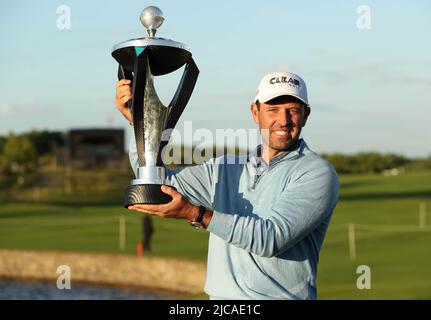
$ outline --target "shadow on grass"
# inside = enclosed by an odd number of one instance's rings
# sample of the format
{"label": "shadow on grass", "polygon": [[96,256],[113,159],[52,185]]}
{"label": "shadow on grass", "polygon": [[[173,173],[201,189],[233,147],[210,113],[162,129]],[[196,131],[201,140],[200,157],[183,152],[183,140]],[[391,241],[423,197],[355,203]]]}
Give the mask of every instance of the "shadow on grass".
{"label": "shadow on grass", "polygon": [[[0,204],[1,205],[9,206],[9,209],[3,211],[0,215],[1,218],[6,218],[27,217],[38,216],[42,213],[44,215],[58,215],[61,207],[65,209],[78,211],[84,208],[111,207],[117,207],[120,212],[124,211],[126,213],[128,212],[123,205],[124,198],[112,198],[96,199],[89,198],[85,199],[58,199],[34,201],[32,200],[13,200],[2,202]],[[50,207],[52,208],[46,208],[46,206]],[[11,205],[13,209],[10,208]]]}
{"label": "shadow on grass", "polygon": [[346,189],[361,187],[365,186],[374,185],[374,186],[381,183],[381,181],[376,179],[363,179],[365,180],[347,181],[340,181],[340,188],[341,190]]}
{"label": "shadow on grass", "polygon": [[82,195],[63,197],[59,197],[45,198],[38,200],[13,198],[13,197],[4,199],[0,204],[11,204],[34,205],[49,205],[68,206],[72,207],[89,206],[93,206],[116,205],[123,206],[124,200],[122,193],[112,195],[110,194],[106,195],[93,195],[95,196],[88,195],[82,196]]}
{"label": "shadow on grass", "polygon": [[431,190],[426,190],[424,191],[405,191],[399,192],[401,191],[391,192],[368,192],[364,193],[346,194],[340,194],[340,201],[364,201],[371,200],[369,201],[384,200],[399,199],[422,198],[431,198]]}

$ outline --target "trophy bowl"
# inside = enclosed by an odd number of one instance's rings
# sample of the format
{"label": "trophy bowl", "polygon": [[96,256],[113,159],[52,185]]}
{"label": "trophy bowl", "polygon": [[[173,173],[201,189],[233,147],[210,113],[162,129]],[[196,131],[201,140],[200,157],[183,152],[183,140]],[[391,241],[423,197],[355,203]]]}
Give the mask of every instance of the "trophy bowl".
{"label": "trophy bowl", "polygon": [[[152,6],[144,9],[141,14],[140,19],[150,36],[128,40],[115,45],[112,49],[112,56],[119,63],[118,72],[118,79],[124,78],[131,80],[133,85],[133,97],[129,105],[133,118],[134,138],[136,142],[139,166],[136,171],[136,177],[126,189],[124,206],[127,207],[134,204],[161,204],[170,202],[173,198],[161,191],[161,187],[166,181],[165,170],[162,160],[161,152],[169,141],[170,133],[177,123],[189,100],[198,77],[199,71],[187,46],[182,43],[167,39],[155,37],[156,32],[165,19],[162,12],[159,8]],[[161,76],[175,71],[185,65],[184,71],[178,87],[171,101],[168,106],[163,105],[158,96],[154,84],[154,76]],[[165,129],[167,134],[162,135]]]}

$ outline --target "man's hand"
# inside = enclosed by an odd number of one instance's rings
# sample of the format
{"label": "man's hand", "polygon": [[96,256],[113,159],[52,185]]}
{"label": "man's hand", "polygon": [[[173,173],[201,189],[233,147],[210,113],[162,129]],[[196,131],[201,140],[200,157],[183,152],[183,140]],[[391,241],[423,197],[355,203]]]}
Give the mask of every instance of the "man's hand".
{"label": "man's hand", "polygon": [[165,218],[169,218],[186,219],[191,221],[195,218],[199,211],[199,207],[192,204],[181,194],[174,189],[168,186],[164,185],[160,188],[163,192],[169,195],[173,198],[171,202],[161,205],[154,205],[140,204],[127,207],[130,210],[134,210],[140,212],[146,213],[152,215],[156,215]]}
{"label": "man's hand", "polygon": [[116,90],[115,103],[117,108],[132,125],[133,121],[131,111],[128,107],[127,102],[132,99],[132,93],[131,80],[124,79],[117,81]]}

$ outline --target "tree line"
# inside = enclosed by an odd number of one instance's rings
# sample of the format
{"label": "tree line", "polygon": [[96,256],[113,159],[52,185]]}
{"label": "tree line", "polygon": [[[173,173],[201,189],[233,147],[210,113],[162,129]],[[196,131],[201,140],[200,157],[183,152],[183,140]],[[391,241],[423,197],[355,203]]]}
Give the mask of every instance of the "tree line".
{"label": "tree line", "polygon": [[65,144],[65,138],[64,133],[55,131],[35,131],[19,134],[10,133],[6,136],[0,136],[0,171],[8,173],[23,173],[35,170],[46,162],[50,161],[60,147]]}
{"label": "tree line", "polygon": [[400,155],[388,153],[383,154],[375,152],[361,152],[363,153],[350,154],[352,155],[338,153],[326,154],[321,155],[331,163],[339,174],[360,173],[380,173],[386,170],[398,168],[421,169],[431,169],[431,155],[427,158],[421,159],[419,158],[413,159]]}
{"label": "tree line", "polygon": [[[0,172],[7,173],[23,173],[36,170],[41,166],[49,162],[56,154],[59,148],[66,144],[65,133],[58,131],[35,131],[19,134],[10,133],[6,136],[0,136]],[[413,159],[400,155],[388,153],[383,154],[375,152],[363,152],[354,154],[345,154],[339,153],[323,154],[321,155],[334,166],[337,172],[341,174],[350,173],[379,173],[389,169],[398,168],[431,169],[431,155],[427,158],[419,158]],[[180,146],[181,150],[185,151],[187,147]],[[216,148],[214,148],[214,154],[216,154]]]}

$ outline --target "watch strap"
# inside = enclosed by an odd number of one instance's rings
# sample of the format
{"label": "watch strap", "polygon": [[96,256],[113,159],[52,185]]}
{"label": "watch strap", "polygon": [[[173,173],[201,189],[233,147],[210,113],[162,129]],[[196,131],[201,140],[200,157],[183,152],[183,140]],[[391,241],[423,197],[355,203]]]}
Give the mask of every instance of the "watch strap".
{"label": "watch strap", "polygon": [[207,209],[203,206],[201,205],[200,204],[198,213],[194,220],[190,222],[193,227],[198,228],[202,227],[202,224],[205,213]]}

